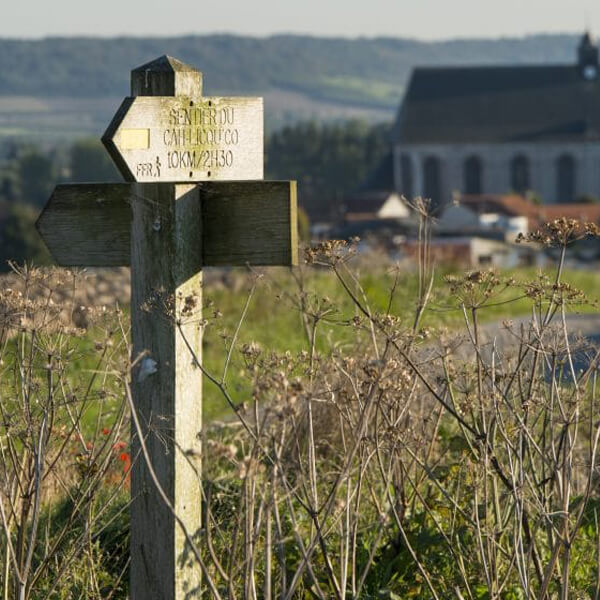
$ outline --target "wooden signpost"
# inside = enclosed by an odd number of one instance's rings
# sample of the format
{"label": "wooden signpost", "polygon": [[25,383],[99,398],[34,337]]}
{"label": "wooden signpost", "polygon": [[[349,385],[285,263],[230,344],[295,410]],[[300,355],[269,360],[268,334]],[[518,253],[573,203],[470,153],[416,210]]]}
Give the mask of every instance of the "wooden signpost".
{"label": "wooden signpost", "polygon": [[[125,100],[102,139],[129,184],[57,185],[36,226],[58,264],[73,266],[130,266],[133,358],[143,355],[132,375],[133,398],[151,464],[178,517],[192,537],[201,531],[201,485],[202,373],[191,352],[202,361],[201,292],[203,265],[297,265],[296,182],[263,182],[263,152],[262,99],[201,97],[202,73],[174,59],[164,56],[132,71],[131,97]],[[171,511],[158,494],[144,459],[133,464],[131,479],[131,554],[130,599],[135,600],[180,600],[199,597],[201,572]],[[137,455],[141,441],[132,430],[132,455]],[[173,314],[163,313],[166,305]]]}

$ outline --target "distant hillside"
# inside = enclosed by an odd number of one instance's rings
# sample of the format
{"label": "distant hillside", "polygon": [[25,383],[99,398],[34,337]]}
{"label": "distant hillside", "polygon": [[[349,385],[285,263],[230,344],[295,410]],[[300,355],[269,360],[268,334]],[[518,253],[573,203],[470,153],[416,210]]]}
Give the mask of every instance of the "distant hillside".
{"label": "distant hillside", "polygon": [[[539,35],[516,39],[427,42],[405,39],[331,39],[303,36],[281,35],[264,38],[253,38],[228,35],[209,35],[172,38],[50,38],[36,41],[0,39],[0,133],[27,128],[27,119],[35,121],[36,110],[16,107],[6,97],[21,97],[32,106],[31,98],[43,99],[41,111],[50,122],[54,122],[52,115],[60,112],[56,99],[69,98],[79,103],[83,110],[108,112],[102,98],[121,98],[129,92],[129,70],[162,54],[170,54],[201,69],[205,76],[205,94],[260,94],[266,96],[271,124],[311,117],[322,118],[361,116],[374,120],[390,118],[398,104],[411,71],[414,65],[573,62],[578,38],[572,35]],[[92,114],[89,119],[89,128],[96,128],[101,120]],[[18,112],[27,114],[22,119],[10,117]]]}

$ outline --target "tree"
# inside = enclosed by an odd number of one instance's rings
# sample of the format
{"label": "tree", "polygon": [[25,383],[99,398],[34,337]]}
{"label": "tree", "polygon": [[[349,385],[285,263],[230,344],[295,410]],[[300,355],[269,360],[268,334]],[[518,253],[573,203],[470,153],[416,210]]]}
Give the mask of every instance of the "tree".
{"label": "tree", "polygon": [[17,192],[15,183],[15,179],[9,174],[5,174],[1,177],[0,184],[0,202],[6,202],[10,203],[14,202],[17,198]]}
{"label": "tree", "polygon": [[18,158],[17,167],[17,173],[19,185],[21,192],[21,197],[24,202],[40,207],[44,205],[48,198],[56,181],[56,175],[54,166],[51,158],[36,151],[30,151]]}
{"label": "tree", "polygon": [[267,142],[267,172],[270,177],[279,178],[295,178],[304,188],[311,187],[315,193],[331,195],[337,192],[347,193],[361,185],[390,148],[389,135],[389,124],[371,126],[363,121],[351,120],[342,123],[320,124],[312,121],[286,127],[270,136]]}
{"label": "tree", "polygon": [[303,242],[310,242],[310,223],[309,218],[306,211],[301,207],[299,207],[297,212],[298,230],[299,239]]}
{"label": "tree", "polygon": [[312,121],[299,123],[293,126],[288,126],[272,134],[267,141],[266,169],[268,177],[276,179],[297,179],[299,188],[299,199],[312,220],[331,218],[335,210],[336,199],[355,190],[364,184],[391,148],[389,124],[371,125],[362,121],[353,120],[339,123],[322,124]]}
{"label": "tree", "polygon": [[120,175],[107,152],[100,142],[94,139],[84,139],[74,143],[71,148],[70,155],[71,180],[75,182],[113,182],[122,180]]}
{"label": "tree", "polygon": [[39,265],[50,264],[52,260],[39,235],[35,229],[35,221],[39,211],[30,205],[15,203],[5,206],[5,216],[0,221],[0,271],[9,271],[8,260],[14,261],[18,263],[29,262]]}

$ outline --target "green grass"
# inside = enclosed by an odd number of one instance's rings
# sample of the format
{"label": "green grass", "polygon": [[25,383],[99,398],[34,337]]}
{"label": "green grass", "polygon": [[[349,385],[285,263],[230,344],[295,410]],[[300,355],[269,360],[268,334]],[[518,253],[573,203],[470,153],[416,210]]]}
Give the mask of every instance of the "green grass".
{"label": "green grass", "polygon": [[[266,352],[297,352],[309,349],[309,343],[301,313],[297,303],[299,288],[290,271],[284,268],[269,268],[258,282],[237,339],[237,349],[232,354],[226,380],[228,389],[236,404],[250,400],[251,385],[239,349],[243,343],[256,342]],[[205,368],[219,380],[222,375],[230,340],[239,322],[253,278],[240,270],[232,273],[233,286],[209,285],[204,289],[205,317],[208,321],[204,336],[203,359]],[[357,345],[357,332],[349,323],[359,313],[333,273],[322,269],[305,269],[304,283],[308,303],[313,304],[327,299],[333,309],[319,324],[316,346],[318,352],[328,355],[335,347]],[[95,344],[104,337],[101,330],[92,330],[82,337],[68,339],[72,352],[68,367],[68,379],[75,390],[82,395],[98,365],[98,351]],[[446,272],[440,271],[436,276],[430,302],[421,322],[422,327],[461,328],[463,316],[443,279]],[[386,312],[396,274],[386,267],[362,266],[357,272],[372,312]],[[494,300],[495,305],[481,309],[479,313],[482,322],[491,322],[530,314],[532,301],[523,297],[521,288],[512,287]],[[418,280],[414,272],[399,273],[389,312],[398,317],[406,328],[410,328],[414,319]],[[221,393],[209,380],[204,379],[204,415],[207,420],[224,417],[232,413]],[[600,272],[578,270],[565,272],[563,279],[586,293],[591,300],[595,300],[600,289]],[[96,419],[101,410],[110,412],[111,407],[97,397],[103,379],[98,376],[92,387],[84,418],[85,426],[91,430],[96,427]],[[519,281],[536,279],[536,269],[519,269],[501,275],[514,277]],[[597,310],[589,304],[577,308],[581,313]],[[127,310],[122,318],[126,321],[130,318]],[[124,362],[125,358],[123,347],[120,351]],[[8,384],[5,377],[2,388]],[[215,312],[222,316],[214,317]]]}
{"label": "green grass", "polygon": [[[308,343],[300,312],[290,298],[298,293],[297,285],[286,269],[269,269],[266,277],[258,283],[244,322],[239,333],[238,344],[256,341],[264,350],[278,352],[308,350]],[[347,294],[331,272],[323,270],[312,270],[307,273],[305,290],[314,298],[328,298],[337,309],[319,325],[316,347],[318,351],[327,353],[332,347],[355,342],[356,332],[347,322],[358,313]],[[207,310],[205,316],[210,322],[204,338],[204,364],[211,373],[221,375],[226,353],[223,335],[232,336],[243,310],[250,283],[234,294],[228,289],[205,289],[205,295],[224,316],[218,319],[211,319],[211,309]],[[463,314],[449,294],[443,279],[445,272],[440,272],[435,279],[431,301],[422,319],[422,326],[458,328],[463,324]],[[493,300],[493,305],[479,310],[481,322],[490,322],[531,314],[531,302],[518,287],[511,287]],[[395,276],[390,270],[365,268],[360,280],[373,312],[386,312]],[[399,277],[390,312],[402,319],[406,327],[410,327],[414,318],[418,281],[415,273],[403,273]],[[249,399],[249,384],[243,372],[243,362],[238,352],[234,352],[229,370],[227,382],[232,395],[239,402]],[[590,301],[597,300],[600,289],[600,274],[592,271],[570,271],[566,270],[562,279],[585,292]],[[221,417],[229,412],[220,392],[209,381],[204,382],[204,411],[207,419]],[[538,271],[532,268],[514,270],[502,273],[505,277],[513,276],[519,283],[535,279]],[[570,312],[592,312],[596,310],[591,304],[570,309]]]}
{"label": "green grass", "polygon": [[402,86],[384,81],[370,80],[358,77],[342,76],[321,77],[315,94],[324,98],[345,102],[356,102],[370,104],[387,108],[396,108],[401,98],[403,91]]}

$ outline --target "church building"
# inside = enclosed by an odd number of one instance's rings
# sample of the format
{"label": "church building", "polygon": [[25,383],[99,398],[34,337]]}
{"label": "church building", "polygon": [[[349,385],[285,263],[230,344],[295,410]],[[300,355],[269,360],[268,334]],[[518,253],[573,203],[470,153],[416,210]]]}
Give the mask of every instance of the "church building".
{"label": "church building", "polygon": [[569,203],[586,196],[600,199],[600,81],[598,47],[587,32],[579,44],[576,63],[571,65],[498,66],[433,68],[415,68],[395,125],[393,155],[394,187],[408,198],[420,195],[431,199],[438,206],[451,201],[454,193],[474,195],[482,194],[535,193],[546,203]]}

